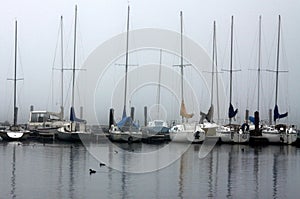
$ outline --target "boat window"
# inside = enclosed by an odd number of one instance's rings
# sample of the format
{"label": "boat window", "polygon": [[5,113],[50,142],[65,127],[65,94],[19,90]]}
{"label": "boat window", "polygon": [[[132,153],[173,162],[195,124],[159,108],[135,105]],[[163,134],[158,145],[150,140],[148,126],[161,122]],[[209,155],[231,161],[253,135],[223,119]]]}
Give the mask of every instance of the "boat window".
{"label": "boat window", "polygon": [[163,122],[161,121],[155,121],[155,126],[163,126]]}
{"label": "boat window", "polygon": [[44,114],[42,113],[32,113],[31,116],[31,122],[43,122]]}
{"label": "boat window", "polygon": [[37,122],[37,114],[32,114],[31,117],[31,122]]}
{"label": "boat window", "polygon": [[47,119],[52,120],[59,120],[61,119],[57,116],[53,115],[49,115],[49,118]]}
{"label": "boat window", "polygon": [[44,122],[44,117],[45,119],[49,117],[50,116],[48,116],[44,113],[31,113],[31,121],[29,122]]}

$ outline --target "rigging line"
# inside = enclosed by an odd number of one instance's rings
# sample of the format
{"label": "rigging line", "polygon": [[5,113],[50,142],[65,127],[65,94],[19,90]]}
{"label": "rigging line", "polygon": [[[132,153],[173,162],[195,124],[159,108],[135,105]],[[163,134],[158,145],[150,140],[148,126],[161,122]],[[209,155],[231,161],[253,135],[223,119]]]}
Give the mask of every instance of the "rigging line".
{"label": "rigging line", "polygon": [[[283,57],[282,59],[285,64],[286,62],[286,67],[285,65],[287,72],[289,68],[288,58],[287,57],[284,39],[283,32],[284,34],[283,30],[284,30],[282,27],[282,32],[281,36],[282,35],[281,39],[282,43],[281,42],[282,49],[282,53]],[[288,101],[289,97],[287,96],[291,96],[289,94],[289,89],[282,89],[286,91],[286,95],[284,95],[285,97],[285,104],[287,108],[288,106],[288,110],[292,110],[289,107],[289,105]],[[286,81],[285,80],[286,88],[289,88],[289,81]],[[287,73],[287,79],[289,80],[289,73]]]}
{"label": "rigging line", "polygon": [[162,49],[160,49],[159,60],[159,73],[158,82],[157,97],[157,109],[158,119],[161,117],[159,117],[160,115],[160,101],[161,85],[161,75],[162,59]]}
{"label": "rigging line", "polygon": [[85,66],[83,66],[86,55],[85,54],[86,51],[84,47],[84,43],[85,43],[81,32],[80,29],[81,28],[77,28],[79,32],[78,33],[78,41],[79,39],[77,50],[78,51],[77,56],[77,62],[79,66],[83,67]]}
{"label": "rigging line", "polygon": [[[24,100],[24,93],[23,95],[24,91],[23,93],[25,86],[24,80],[23,82],[22,80],[22,85],[19,86],[17,90],[18,90],[17,94],[18,92],[17,99],[18,97],[18,102],[20,102],[20,99],[23,97]],[[22,117],[24,119],[25,118],[23,108],[24,107],[19,104],[17,104],[18,110],[18,114],[19,118],[18,116],[17,118],[19,122]]]}
{"label": "rigging line", "polygon": [[55,68],[54,66],[55,66],[57,51],[59,41],[60,29],[61,31],[60,25],[59,25],[57,37],[55,38],[57,38],[55,47],[54,56],[52,64],[51,78],[50,83],[50,93],[48,97],[48,99],[47,106],[45,107],[49,107],[49,98],[51,98],[51,109],[55,108],[54,107],[54,88],[53,84],[54,80],[54,72]]}
{"label": "rigging line", "polygon": [[78,99],[79,104],[78,102],[79,106],[81,104],[83,104],[81,100],[81,95],[80,97],[79,90],[80,92],[78,84],[76,84],[76,87]]}
{"label": "rigging line", "polygon": [[[274,49],[276,41],[276,33],[274,33],[273,38],[271,45],[271,48],[270,49]],[[268,66],[272,65],[269,63],[271,63],[272,53],[273,53],[272,50],[270,50],[269,53],[268,62]]]}
{"label": "rigging line", "polygon": [[[73,28],[74,24],[72,24],[72,26],[69,30],[68,36],[67,37],[68,39],[66,45],[64,54],[66,58],[64,60],[68,61],[66,62],[68,63],[64,65],[71,66],[72,66],[72,56],[71,56],[69,51],[70,49],[71,44],[72,46],[71,40],[72,42],[71,38],[72,39]],[[73,50],[72,48],[71,50]]]}
{"label": "rigging line", "polygon": [[217,101],[217,118],[219,123],[220,121],[220,112],[219,95],[219,79],[218,75],[219,71],[218,66],[218,56],[217,39],[217,33],[216,22],[214,25],[215,29],[214,42],[215,43],[213,49],[214,47],[215,55],[215,62],[214,65],[215,63],[216,78],[215,76],[216,80],[215,78],[216,84],[216,93],[217,97],[216,95]]}
{"label": "rigging line", "polygon": [[[256,33],[255,36],[254,40],[252,44],[250,55],[249,62],[247,62],[251,65],[250,66],[252,65],[251,60],[253,60],[254,54],[255,44],[258,39],[258,33]],[[247,93],[246,108],[249,109],[249,100],[250,96],[249,96],[251,92],[251,87],[248,83],[248,90],[247,88],[248,92]],[[247,76],[247,82],[250,82],[251,79],[249,73]]]}
{"label": "rigging line", "polygon": [[55,68],[54,66],[55,66],[57,51],[59,41],[59,37],[61,29],[60,25],[59,25],[57,37],[55,48],[53,60],[52,65],[52,70],[56,69]]}
{"label": "rigging line", "polygon": [[[65,103],[64,106],[68,105],[67,104],[67,100],[66,99],[69,99],[69,94],[71,89],[71,85],[72,79],[69,79],[69,85],[67,90],[67,94],[65,99],[64,102]],[[68,102],[68,103],[72,104],[69,102]]]}
{"label": "rigging line", "polygon": [[223,55],[221,57],[221,66],[228,65],[223,63],[227,62],[226,57],[227,59],[228,50],[230,42],[230,30],[229,32],[226,28],[227,33],[227,37],[226,35],[227,41],[225,43],[225,48],[223,52]]}

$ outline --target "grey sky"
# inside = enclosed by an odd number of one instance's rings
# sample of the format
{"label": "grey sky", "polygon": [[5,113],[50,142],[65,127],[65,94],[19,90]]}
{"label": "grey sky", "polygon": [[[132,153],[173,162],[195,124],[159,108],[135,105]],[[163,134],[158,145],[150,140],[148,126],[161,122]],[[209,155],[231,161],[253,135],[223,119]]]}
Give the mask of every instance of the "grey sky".
{"label": "grey sky", "polygon": [[[72,33],[74,9],[74,4],[78,5],[79,34],[78,41],[78,68],[93,50],[102,43],[112,37],[125,31],[126,25],[126,16],[128,1],[122,0],[107,0],[103,1],[89,0],[53,0],[49,1],[31,0],[24,1],[18,0],[5,1],[1,0],[0,16],[0,63],[1,71],[0,78],[1,106],[0,121],[12,119],[12,83],[5,79],[12,77],[13,65],[14,20],[17,19],[19,24],[19,77],[24,77],[24,81],[18,83],[19,93],[20,120],[24,121],[28,119],[30,105],[34,104],[37,109],[51,109],[51,79],[54,56],[58,33],[60,15],[64,15],[65,57],[65,67],[71,67],[72,53]],[[274,54],[276,50],[275,42],[277,31],[278,14],[282,15],[282,39],[286,57],[282,67],[289,70],[289,74],[282,75],[281,82],[285,81],[285,88],[288,87],[288,91],[283,91],[287,99],[279,107],[281,112],[288,109],[290,113],[289,121],[299,124],[300,114],[298,80],[300,73],[300,64],[299,55],[300,49],[299,26],[300,16],[299,12],[300,4],[299,0],[265,0],[261,1],[255,0],[208,0],[204,1],[194,0],[175,1],[171,0],[131,0],[131,22],[130,29],[151,28],[158,28],[179,31],[179,11],[182,10],[184,14],[184,34],[202,46],[210,55],[212,28],[213,19],[217,21],[218,50],[220,67],[228,69],[229,39],[230,18],[233,14],[235,18],[235,39],[237,43],[235,68],[243,68],[242,74],[237,76],[238,85],[245,89],[243,93],[248,91],[249,87],[245,79],[249,79],[248,68],[256,68],[256,45],[255,40],[258,30],[258,16],[263,15],[263,33],[265,38],[263,42],[263,64],[268,68],[275,68],[275,61]],[[245,108],[247,101],[240,98],[248,98],[244,96],[237,99]],[[271,86],[275,80],[271,77],[264,77],[269,81],[267,86]],[[275,100],[269,99],[266,105],[273,108]],[[65,85],[71,79],[66,75]],[[226,75],[223,75],[225,85],[227,82]],[[59,66],[58,55],[55,64]],[[55,75],[59,75],[56,70]]]}

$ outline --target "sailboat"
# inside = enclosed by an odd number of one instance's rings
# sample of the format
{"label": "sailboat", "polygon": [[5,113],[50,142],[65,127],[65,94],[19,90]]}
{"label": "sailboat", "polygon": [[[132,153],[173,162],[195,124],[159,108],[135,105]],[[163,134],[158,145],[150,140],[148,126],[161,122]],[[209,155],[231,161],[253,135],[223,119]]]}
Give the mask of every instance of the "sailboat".
{"label": "sailboat", "polygon": [[130,6],[128,6],[127,24],[126,43],[126,53],[125,72],[124,93],[124,103],[122,119],[116,124],[111,124],[109,131],[109,138],[111,141],[122,142],[128,142],[128,143],[141,141],[142,137],[142,132],[140,129],[140,127],[133,122],[133,118],[131,116],[127,116],[126,112],[127,94],[127,86],[128,66],[128,60],[129,54],[128,56],[129,30],[129,24]]}
{"label": "sailboat", "polygon": [[87,130],[86,125],[86,121],[81,119],[77,118],[75,114],[75,110],[74,105],[75,105],[74,101],[75,91],[75,80],[76,60],[76,45],[77,25],[77,4],[75,7],[75,16],[74,37],[74,51],[73,58],[72,79],[72,99],[70,111],[70,122],[66,123],[63,127],[58,128],[57,133],[57,135],[58,139],[68,141],[80,141],[82,136],[86,137],[92,134]]}
{"label": "sailboat", "polygon": [[219,126],[216,131],[217,131],[217,135],[220,137],[220,141],[222,142],[229,143],[245,143],[249,141],[249,137],[250,137],[248,128],[244,128],[243,129],[244,125],[240,126],[239,124],[232,124],[232,120],[236,115],[238,111],[238,109],[234,109],[233,105],[232,104],[232,78],[233,68],[232,70],[233,64],[233,17],[232,15],[231,22],[231,42],[230,63],[230,67],[229,71],[230,75],[230,92],[228,116],[229,120],[229,124],[223,126]]}
{"label": "sailboat", "polygon": [[157,92],[157,104],[156,102],[157,108],[157,119],[153,120],[148,122],[147,126],[143,129],[143,140],[146,140],[147,142],[154,141],[162,141],[169,140],[170,138],[169,133],[169,129],[170,129],[166,121],[160,119],[160,100],[161,80],[161,75],[162,55],[162,49],[160,49],[160,57],[159,72],[159,76]]}
{"label": "sailboat", "polygon": [[1,136],[3,140],[20,140],[28,138],[29,134],[30,136],[30,131],[24,130],[21,126],[17,124],[17,114],[18,116],[17,97],[17,80],[21,80],[17,78],[17,34],[17,21],[15,21],[15,50],[14,69],[14,78],[9,80],[13,80],[14,82],[14,101],[13,120],[13,125],[12,125],[7,128],[0,131],[0,136]]}
{"label": "sailboat", "polygon": [[183,69],[185,65],[184,66],[183,59],[183,23],[182,25],[183,19],[183,15],[181,10],[180,14],[181,34],[181,61],[180,65],[178,65],[181,69],[181,103],[180,114],[182,118],[182,122],[179,124],[175,125],[169,130],[170,134],[170,138],[172,141],[179,142],[187,142],[200,143],[204,141],[205,137],[205,131],[201,128],[199,124],[195,123],[190,123],[184,122],[184,118],[189,119],[191,118],[195,115],[191,113],[187,113],[184,101],[183,88]]}
{"label": "sailboat", "polygon": [[60,68],[61,74],[61,103],[60,112],[52,112],[45,110],[31,110],[29,120],[27,124],[29,130],[38,136],[44,138],[48,137],[53,138],[54,138],[58,128],[62,127],[67,123],[64,119],[64,109],[63,105],[64,105],[63,95],[64,91],[63,88],[64,70],[63,49],[63,16],[61,16],[60,21],[60,37],[61,45],[60,43],[61,51],[61,70]]}
{"label": "sailboat", "polygon": [[280,50],[280,44],[281,22],[281,17],[279,14],[278,29],[277,49],[276,62],[276,69],[275,71],[271,70],[267,70],[276,73],[275,92],[275,105],[273,114],[273,118],[275,125],[271,125],[266,127],[262,130],[262,136],[266,138],[270,143],[280,143],[291,144],[297,141],[297,132],[295,128],[296,127],[292,125],[290,126],[286,124],[276,124],[277,120],[288,116],[288,112],[281,114],[279,113],[278,102],[278,92],[279,76]]}
{"label": "sailboat", "polygon": [[[201,112],[200,113],[201,118],[199,124],[200,122],[201,127],[206,133],[206,137],[217,137],[216,134],[216,130],[218,127],[218,125],[213,121],[214,109],[213,101],[214,83],[214,76],[215,72],[217,75],[217,69],[216,67],[216,72],[214,71],[215,65],[217,68],[217,56],[216,37],[216,24],[214,20],[213,27],[213,37],[212,56],[212,70],[211,74],[212,74],[211,80],[212,78],[211,87],[211,104],[209,109],[207,113],[208,114]],[[216,76],[217,89],[218,91],[218,79]]]}
{"label": "sailboat", "polygon": [[261,30],[262,32],[261,23],[261,16],[259,16],[259,29],[258,48],[258,59],[257,78],[257,109],[254,114],[256,116],[250,116],[248,119],[247,116],[249,114],[249,110],[246,110],[246,120],[251,122],[249,128],[250,135],[250,139],[249,142],[251,143],[257,141],[255,140],[260,140],[264,141],[264,138],[262,138],[261,133],[261,131],[263,127],[262,125],[260,126],[259,118],[260,104],[260,99],[261,71]]}

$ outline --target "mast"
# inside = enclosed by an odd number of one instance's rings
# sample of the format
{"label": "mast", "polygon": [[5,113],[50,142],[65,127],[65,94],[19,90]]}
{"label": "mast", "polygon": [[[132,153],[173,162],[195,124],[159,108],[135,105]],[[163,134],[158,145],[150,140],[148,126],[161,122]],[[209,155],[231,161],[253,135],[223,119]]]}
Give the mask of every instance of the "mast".
{"label": "mast", "polygon": [[15,22],[15,49],[14,66],[14,114],[13,125],[16,126],[17,124],[17,113],[16,98],[17,82],[17,19]]}
{"label": "mast", "polygon": [[180,13],[180,17],[181,33],[180,37],[181,41],[181,60],[180,64],[181,72],[181,93],[182,101],[184,100],[183,95],[183,66],[184,68],[183,61],[183,15],[181,10]]}
{"label": "mast", "polygon": [[257,110],[259,113],[260,103],[260,82],[261,66],[261,18],[263,17],[259,16],[259,44],[258,49],[259,47],[258,52],[258,86],[257,101]]}
{"label": "mast", "polygon": [[217,49],[216,34],[216,23],[214,20],[214,47],[213,47],[215,52],[214,55],[215,53],[214,61],[216,68],[215,66],[216,76],[216,86],[217,102],[218,117],[218,121],[220,120],[220,116],[219,109],[220,111],[219,104],[219,95],[218,88],[219,90],[218,83],[218,69],[217,54]]}
{"label": "mast", "polygon": [[159,70],[159,74],[158,89],[158,94],[157,99],[158,111],[157,109],[158,113],[158,120],[160,115],[160,113],[159,115],[160,109],[160,96],[161,84],[160,86],[161,82],[161,72],[162,58],[162,49],[160,49],[160,61]]}
{"label": "mast", "polygon": [[128,52],[129,30],[129,17],[130,11],[130,7],[128,4],[128,9],[127,22],[127,26],[126,43],[126,50],[125,71],[125,81],[124,98],[124,104],[123,113],[123,117],[126,116],[126,104],[127,98],[126,100],[127,96],[127,84],[128,68]]}
{"label": "mast", "polygon": [[[180,13],[180,25],[181,29],[180,32],[181,48],[181,60],[180,64],[181,72],[181,92],[182,102],[184,101],[183,92],[183,66],[184,68],[183,61],[183,14],[181,10]],[[182,115],[182,123],[184,122],[184,118]]]}
{"label": "mast", "polygon": [[76,68],[75,70],[76,62],[76,45],[77,29],[77,5],[75,5],[75,18],[74,33],[74,47],[73,62],[73,66],[72,73],[73,71],[72,80],[72,107],[74,107],[74,98],[75,82],[75,72]]}
{"label": "mast", "polygon": [[275,105],[277,105],[278,91],[278,84],[279,68],[279,63],[280,59],[279,61],[280,45],[280,35],[281,21],[281,17],[279,14],[278,30],[278,36],[277,51],[277,56],[276,71],[276,84],[275,99]]}
{"label": "mast", "polygon": [[[276,70],[276,86],[275,90],[276,88],[275,93],[275,107],[277,106],[278,92],[278,84],[279,68],[279,63],[280,59],[279,61],[280,45],[280,38],[281,22],[281,17],[279,14],[278,29],[278,36],[277,51],[277,55]],[[276,118],[274,122],[275,124],[276,126]]]}
{"label": "mast", "polygon": [[63,109],[64,103],[63,97],[64,92],[63,87],[64,71],[64,63],[63,54],[64,56],[63,51],[63,16],[61,16],[61,119],[65,118],[64,117],[64,107]]}
{"label": "mast", "polygon": [[211,107],[213,104],[213,93],[214,77],[214,72],[215,56],[215,41],[216,43],[215,29],[216,27],[215,22],[214,20],[213,27],[213,40],[212,55],[212,75],[211,79],[212,77],[211,81],[212,79],[211,83],[212,87],[211,85]]}
{"label": "mast", "polygon": [[[230,58],[230,72],[229,70],[230,74],[230,98],[229,101],[231,106],[232,100],[232,73],[233,57],[233,15],[231,18],[231,43]],[[231,124],[231,119],[229,116],[229,124]]]}

